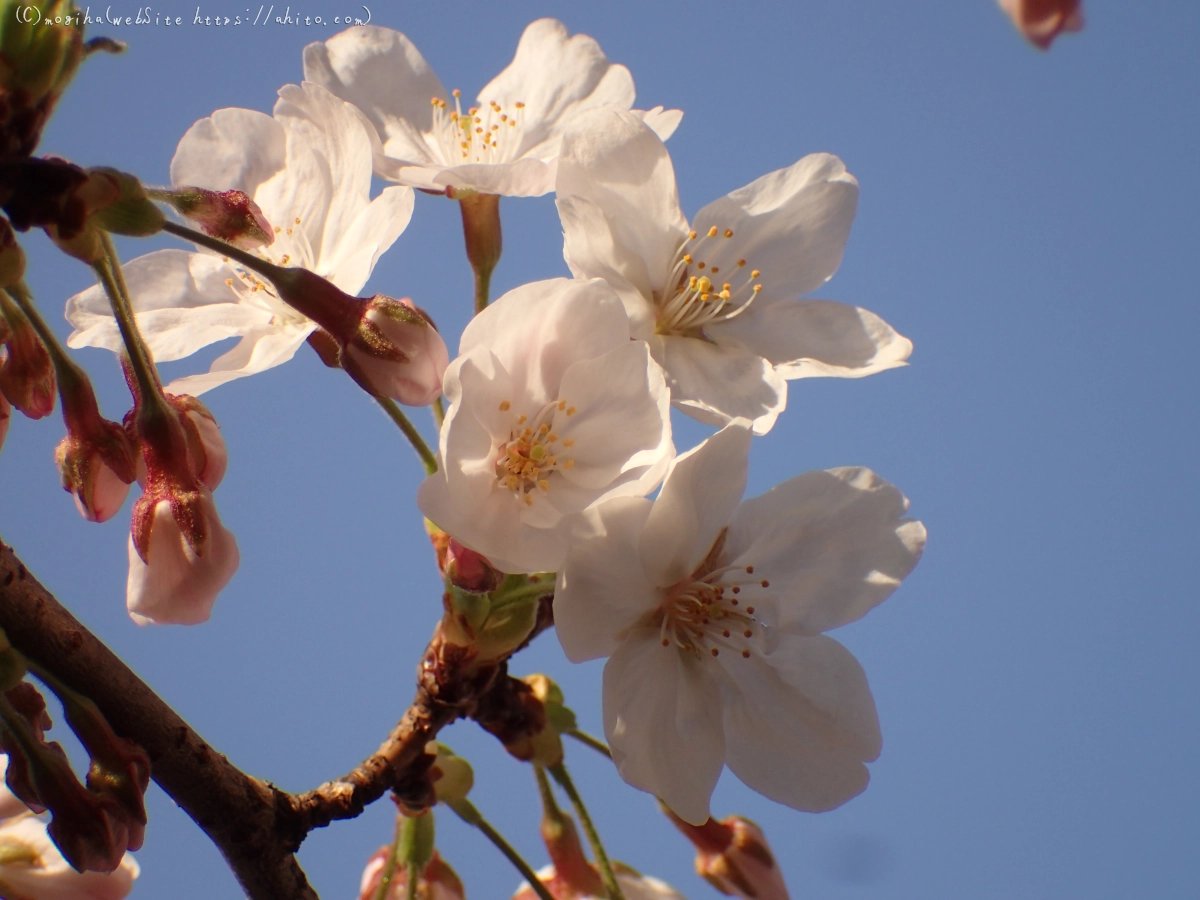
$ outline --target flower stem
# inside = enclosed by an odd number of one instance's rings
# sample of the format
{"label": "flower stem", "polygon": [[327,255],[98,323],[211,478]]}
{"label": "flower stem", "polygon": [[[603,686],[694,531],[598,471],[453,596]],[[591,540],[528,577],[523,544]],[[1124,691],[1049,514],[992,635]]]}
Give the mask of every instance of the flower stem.
{"label": "flower stem", "polygon": [[439,432],[444,422],[445,414],[444,399],[439,396],[432,405],[432,414]]}
{"label": "flower stem", "polygon": [[612,760],[612,754],[607,744],[597,738],[577,729],[573,729],[564,732],[564,733],[608,758]]}
{"label": "flower stem", "polygon": [[169,220],[163,225],[163,230],[184,239],[205,247],[233,260],[273,281],[284,270],[280,267],[224,241]]}
{"label": "flower stem", "polygon": [[475,314],[482,312],[488,306],[491,275],[502,254],[502,233],[499,209],[500,196],[493,194],[465,191],[453,196],[459,201],[462,215],[466,252],[475,276]]}
{"label": "flower stem", "polygon": [[25,283],[19,282],[7,288],[7,292],[29,321],[48,351],[55,369],[55,374],[60,390],[60,394],[85,380],[86,376],[81,368],[68,356],[54,333],[42,318]]}
{"label": "flower stem", "polygon": [[420,458],[427,474],[431,475],[437,472],[438,468],[437,458],[422,437],[396,403],[392,399],[375,395],[373,397],[400,429],[412,445]]}
{"label": "flower stem", "polygon": [[101,230],[100,234],[105,257],[94,264],[94,269],[109,298],[141,396],[141,402],[148,408],[158,408],[158,412],[167,413],[166,405],[157,371],[152,358],[138,329],[134,312],[115,247],[107,232]]}
{"label": "flower stem", "polygon": [[419,874],[419,865],[414,861],[409,861],[407,865],[407,872],[406,895],[407,900],[418,900]]}
{"label": "flower stem", "polygon": [[618,883],[610,861],[585,805],[563,763],[549,767],[550,774],[565,792],[570,800],[581,823],[598,865],[610,900],[625,900]]}
{"label": "flower stem", "polygon": [[387,900],[389,889],[397,868],[402,843],[404,838],[403,831],[406,819],[402,816],[397,816],[395,836],[393,843],[386,858],[380,884],[372,900]]}
{"label": "flower stem", "polygon": [[490,840],[524,877],[541,900],[554,900],[554,898],[529,865],[509,843],[486,820],[470,800],[464,799],[446,803],[464,822],[477,828]]}

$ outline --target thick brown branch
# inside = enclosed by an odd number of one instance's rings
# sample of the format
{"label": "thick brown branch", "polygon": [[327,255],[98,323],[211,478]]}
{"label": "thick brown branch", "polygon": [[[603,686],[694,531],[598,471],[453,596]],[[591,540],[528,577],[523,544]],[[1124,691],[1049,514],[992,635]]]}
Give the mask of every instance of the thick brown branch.
{"label": "thick brown branch", "polygon": [[[191,816],[219,848],[251,900],[318,900],[293,855],[310,830],[356,815],[390,789],[408,807],[423,808],[435,802],[426,772],[434,757],[423,754],[426,745],[444,727],[460,717],[473,717],[496,734],[540,728],[540,709],[530,709],[523,685],[507,676],[505,660],[480,667],[462,648],[443,641],[438,629],[421,659],[414,702],[380,748],[344,777],[297,796],[288,794],[239,770],[195,733],[177,714],[77,620],[24,568],[11,549],[0,543],[0,624],[14,648],[96,703],[116,732],[140,744],[151,757],[153,779]],[[541,599],[537,624],[524,645],[553,624],[551,597]]]}
{"label": "thick brown branch", "polygon": [[0,542],[0,624],[12,645],[25,656],[54,673],[71,688],[93,699],[117,733],[138,742],[150,755],[153,778],[213,840],[251,900],[318,900],[293,855],[297,845],[279,832],[277,810],[288,807],[288,796],[261,780],[247,776],[207,744],[176,713],[76,619],[26,570],[12,550]]}

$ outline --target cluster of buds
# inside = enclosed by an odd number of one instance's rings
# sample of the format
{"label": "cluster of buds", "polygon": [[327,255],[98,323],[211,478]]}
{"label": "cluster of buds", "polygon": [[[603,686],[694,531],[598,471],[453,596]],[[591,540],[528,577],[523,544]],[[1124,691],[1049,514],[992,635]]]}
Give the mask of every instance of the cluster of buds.
{"label": "cluster of buds", "polygon": [[85,786],[76,778],[59,743],[45,741],[45,732],[51,725],[44,700],[33,686],[23,681],[3,692],[0,702],[0,748],[8,757],[6,784],[13,794],[34,812],[51,811],[48,833],[71,866],[78,872],[113,872],[121,866],[127,850],[137,850],[142,845],[146,823],[144,793],[149,783],[150,763],[145,751],[132,742],[117,736],[91,701],[62,686],[55,685],[70,724],[92,759]]}

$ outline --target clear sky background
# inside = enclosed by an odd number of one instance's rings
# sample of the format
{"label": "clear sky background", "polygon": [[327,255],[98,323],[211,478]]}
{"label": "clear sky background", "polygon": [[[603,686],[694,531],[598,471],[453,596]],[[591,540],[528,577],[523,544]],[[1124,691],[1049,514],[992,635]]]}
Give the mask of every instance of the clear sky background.
{"label": "clear sky background", "polygon": [[[716,814],[743,813],[765,825],[796,898],[1194,898],[1200,895],[1197,544],[1197,338],[1200,333],[1200,5],[1172,0],[1086,2],[1087,29],[1042,55],[1026,45],[991,0],[587,3],[374,0],[373,22],[406,31],[442,78],[469,98],[506,64],[526,23],[548,14],[593,37],[635,76],[639,104],[684,108],[684,122],[670,143],[686,212],[814,150],[838,153],[862,184],[860,211],[841,270],[820,295],[873,309],[916,343],[911,366],[861,380],[793,381],[788,412],[753,448],[750,495],[807,469],[866,464],[902,488],[931,535],[925,559],[889,602],[837,635],[867,669],[883,725],[884,749],[866,793],[832,814],[799,814],[755,796],[727,774],[713,798]],[[230,448],[230,469],[216,501],[241,546],[242,566],[204,627],[137,628],[124,613],[128,511],[102,527],[84,523],[58,485],[51,452],[63,433],[58,416],[35,423],[17,416],[0,457],[0,532],[38,577],[208,739],[242,769],[298,791],[344,773],[378,745],[410,700],[415,665],[440,611],[438,576],[413,501],[422,470],[392,425],[355,385],[304,348],[291,364],[205,394]],[[88,61],[47,131],[40,150],[166,182],[175,144],[194,121],[228,105],[270,111],[277,87],[301,79],[301,47],[336,33],[334,26],[93,28],[130,42],[126,56]],[[435,316],[453,347],[469,312],[472,291],[454,203],[419,194],[413,222],[377,267],[367,291],[411,296]],[[691,872],[691,850],[642,795],[587,749],[570,747],[571,763],[615,856],[673,883],[692,899],[717,896]],[[136,898],[235,899],[241,892],[206,837],[155,787]],[[540,865],[533,775],[472,724],[457,724],[443,739],[477,766],[476,804]],[[391,804],[381,800],[359,819],[312,833],[299,857],[325,900],[355,897],[364,860],[392,834]],[[553,199],[504,200],[505,251],[495,288],[566,274]],[[476,898],[506,898],[520,880],[483,839],[439,813],[442,850]],[[586,727],[599,733],[600,664],[570,666],[549,633],[513,663],[516,674],[545,670],[559,680]],[[62,302],[91,282],[89,270],[29,234],[30,286],[63,335]],[[104,412],[118,420],[129,404],[111,353],[81,351],[99,386]],[[291,11],[326,18],[359,12],[345,0],[306,0]],[[711,431],[680,417],[676,441],[682,451]],[[220,348],[166,368],[168,376],[202,370]],[[202,0],[201,14],[246,14],[234,0]],[[171,241],[121,242],[126,259]],[[191,21],[195,3],[154,6]],[[136,4],[113,2],[112,14],[135,15]]]}

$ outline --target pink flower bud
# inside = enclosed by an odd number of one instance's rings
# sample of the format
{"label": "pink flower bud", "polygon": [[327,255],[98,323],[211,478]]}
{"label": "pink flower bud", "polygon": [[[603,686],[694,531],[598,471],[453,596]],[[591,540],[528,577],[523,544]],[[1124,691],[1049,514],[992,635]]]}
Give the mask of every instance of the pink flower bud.
{"label": "pink flower bud", "polygon": [[198,624],[208,620],[217,595],[230,580],[238,567],[240,559],[236,539],[221,523],[210,490],[202,488],[198,492],[166,497],[155,502],[149,516],[135,508],[135,519],[129,542],[129,571],[127,583],[127,608],[137,624]]}
{"label": "pink flower bud", "polygon": [[132,856],[125,854],[116,869],[109,873],[91,871],[80,874],[68,864],[50,838],[44,821],[27,813],[0,822],[0,885],[5,897],[45,900],[123,900],[130,892],[141,870]]}
{"label": "pink flower bud", "polygon": [[[465,892],[461,881],[451,867],[443,861],[435,849],[418,881],[417,893],[421,900],[464,900]],[[369,860],[361,878],[359,900],[375,900],[382,882],[383,874],[390,848],[382,846]],[[397,867],[389,883],[386,900],[403,900],[407,895],[407,871],[402,861]]]}
{"label": "pink flower bud", "polygon": [[480,593],[490,592],[496,588],[503,576],[484,556],[462,545],[455,538],[449,538],[447,547],[442,564],[444,574],[452,584],[464,590]]}
{"label": "pink flower bud", "polygon": [[431,404],[442,392],[442,378],[449,362],[448,352],[444,342],[427,317],[406,298],[396,300],[379,295],[366,302],[357,333],[343,348],[342,366],[369,393],[392,398],[405,405],[422,406]]}
{"label": "pink flower bud", "polygon": [[0,361],[0,390],[10,403],[31,419],[39,419],[49,414],[54,408],[56,393],[55,371],[49,353],[26,316],[5,294],[0,294],[0,315],[6,318],[10,329],[5,342],[5,353]]}
{"label": "pink flower bud", "polygon": [[703,826],[690,825],[668,811],[669,816],[683,834],[689,838],[697,849],[695,870],[721,893],[747,900],[788,900],[788,891],[781,872],[761,828],[753,822],[738,816],[731,816],[719,822],[710,818]]}
{"label": "pink flower bud", "polygon": [[64,489],[73,494],[79,511],[88,521],[101,522],[108,520],[122,507],[136,473],[136,448],[122,425],[104,419],[100,414],[93,389],[86,375],[75,367],[68,366],[62,370],[62,379],[59,385],[67,434],[56,450],[55,456]]}
{"label": "pink flower bud", "polygon": [[123,505],[128,494],[130,485],[106,463],[102,451],[67,437],[61,442],[56,450],[56,457],[65,490],[73,494],[77,508],[85,520],[98,523],[106,521],[116,514]]}
{"label": "pink flower bud", "polygon": [[1083,29],[1083,19],[1080,0],[999,0],[999,4],[1026,38],[1033,44],[1043,50],[1047,50],[1058,35],[1064,32],[1077,32]]}
{"label": "pink flower bud", "polygon": [[197,223],[205,233],[246,250],[251,250],[272,244],[274,239],[273,228],[257,204],[244,191],[234,190],[219,192],[196,187],[186,187],[160,195],[185,217]]}

